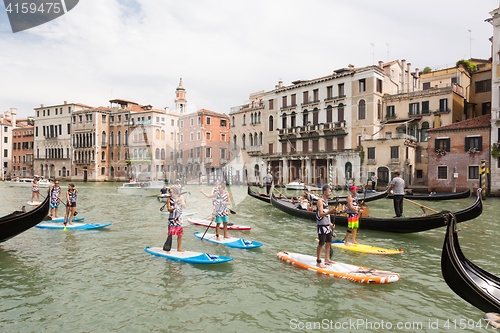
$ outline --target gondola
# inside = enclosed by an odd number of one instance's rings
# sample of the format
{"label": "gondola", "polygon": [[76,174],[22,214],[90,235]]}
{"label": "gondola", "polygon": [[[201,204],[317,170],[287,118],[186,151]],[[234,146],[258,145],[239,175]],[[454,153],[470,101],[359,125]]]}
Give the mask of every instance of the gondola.
{"label": "gondola", "polygon": [[[452,200],[456,199],[467,198],[469,197],[471,193],[470,189],[467,189],[467,190],[459,192],[445,193],[437,193],[433,192],[429,194],[406,194],[405,193],[404,198],[412,200],[430,200],[434,201],[443,200]],[[391,193],[387,197],[388,199],[392,199],[393,197]]]}
{"label": "gondola", "polygon": [[[367,217],[361,217],[359,221],[359,229],[363,229],[383,231],[399,233],[412,233],[419,232],[441,227],[446,225],[443,213],[437,213],[430,215],[415,217],[387,218]],[[315,220],[315,212],[312,212],[298,208],[297,205],[285,199],[280,199],[272,195],[271,200],[272,205],[280,210],[296,217]],[[474,204],[464,209],[453,212],[459,222],[462,222],[476,218],[482,213],[483,207],[481,195],[481,190],[479,189],[477,198]],[[348,221],[346,215],[336,215],[335,222],[336,225],[347,226]]]}
{"label": "gondola", "polygon": [[445,237],[444,242],[441,260],[441,268],[443,277],[450,288],[459,296],[471,304],[485,312],[500,312],[500,278],[484,270],[468,260],[463,254],[459,245],[455,219],[450,215],[447,219],[449,220]]}
{"label": "gondola", "polygon": [[[378,192],[374,193],[368,193],[366,199],[364,194],[358,194],[358,200],[366,202],[373,201],[379,199],[385,198],[388,194],[387,192]],[[253,197],[262,201],[269,203],[271,202],[270,196],[264,193],[258,192],[254,192],[248,185],[248,194]],[[343,204],[347,204],[347,196],[339,196],[329,200],[329,205]],[[293,197],[288,197],[286,198],[290,199]]]}
{"label": "gondola", "polygon": [[33,227],[39,223],[46,218],[49,212],[50,206],[50,195],[47,195],[44,201],[38,206],[32,210],[27,212],[23,212],[17,211],[7,215],[0,217],[0,243],[4,242],[17,235]]}

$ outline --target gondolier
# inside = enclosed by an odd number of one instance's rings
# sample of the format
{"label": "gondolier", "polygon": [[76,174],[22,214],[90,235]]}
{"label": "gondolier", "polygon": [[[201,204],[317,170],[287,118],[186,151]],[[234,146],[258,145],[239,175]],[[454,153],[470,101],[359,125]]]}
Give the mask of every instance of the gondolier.
{"label": "gondolier", "polygon": [[405,181],[400,177],[400,172],[399,170],[395,170],[394,172],[393,170],[394,177],[391,183],[391,185],[388,191],[390,192],[393,191],[393,196],[394,208],[396,216],[394,217],[402,217],[403,211],[403,205]]}
{"label": "gondolier", "polygon": [[269,195],[273,179],[272,172],[273,171],[269,171],[269,172],[265,177],[266,187],[267,191],[267,195]]}

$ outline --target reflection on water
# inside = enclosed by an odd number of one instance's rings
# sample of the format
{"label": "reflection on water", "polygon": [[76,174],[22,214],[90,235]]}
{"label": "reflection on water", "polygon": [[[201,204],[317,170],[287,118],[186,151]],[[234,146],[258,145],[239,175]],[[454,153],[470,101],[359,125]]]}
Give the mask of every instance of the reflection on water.
{"label": "reflection on water", "polygon": [[[122,184],[104,183],[75,184],[79,190],[78,205],[79,217],[84,217],[87,223],[114,223],[105,230],[67,231],[34,228],[0,245],[0,330],[13,332],[52,331],[105,331],[115,330],[135,332],[187,330],[224,331],[290,331],[290,321],[319,321],[326,319],[338,322],[361,319],[374,321],[411,321],[428,323],[429,320],[480,319],[483,314],[453,293],[441,277],[440,260],[445,228],[414,234],[396,234],[365,230],[359,233],[359,242],[386,248],[403,249],[405,253],[391,256],[376,256],[335,249],[334,260],[366,267],[394,271],[400,274],[401,281],[388,285],[362,285],[321,275],[295,267],[276,258],[276,253],[283,250],[314,255],[316,248],[316,229],[313,221],[294,218],[265,203],[247,196],[245,187],[228,188],[235,204],[231,207],[237,214],[229,216],[231,223],[252,226],[252,231],[229,231],[229,235],[262,242],[264,246],[256,250],[233,249],[197,239],[192,234],[205,231],[204,227],[184,223],[183,249],[233,257],[231,262],[214,266],[192,265],[150,255],[143,250],[148,246],[163,246],[167,232],[167,215],[158,211],[163,204],[154,198],[119,195],[115,189]],[[495,254],[500,252],[497,207],[500,200],[491,198],[486,201],[483,216],[467,223],[488,233],[482,233],[462,225],[460,235],[461,248],[470,260],[496,275],[500,275],[500,264]],[[30,189],[7,188],[0,185],[0,215],[8,214],[30,200]],[[187,211],[197,213],[192,217],[201,218],[211,215],[210,200],[201,195],[197,186],[188,186]],[[472,204],[474,197],[447,202],[424,202],[425,206],[438,210],[457,210]],[[383,199],[369,203],[371,216],[393,217],[392,200]],[[421,216],[420,207],[404,202],[404,216]],[[340,239],[344,236],[346,228],[336,227]]]}

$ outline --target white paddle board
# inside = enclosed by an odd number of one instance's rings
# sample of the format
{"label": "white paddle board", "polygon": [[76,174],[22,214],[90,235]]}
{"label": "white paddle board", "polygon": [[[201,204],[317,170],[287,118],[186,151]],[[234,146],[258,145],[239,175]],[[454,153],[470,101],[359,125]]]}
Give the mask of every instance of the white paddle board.
{"label": "white paddle board", "polygon": [[233,258],[220,256],[209,254],[191,251],[179,252],[173,249],[167,253],[162,248],[158,247],[146,247],[145,250],[147,252],[154,255],[163,257],[174,260],[196,264],[214,264],[226,262],[233,260]]}

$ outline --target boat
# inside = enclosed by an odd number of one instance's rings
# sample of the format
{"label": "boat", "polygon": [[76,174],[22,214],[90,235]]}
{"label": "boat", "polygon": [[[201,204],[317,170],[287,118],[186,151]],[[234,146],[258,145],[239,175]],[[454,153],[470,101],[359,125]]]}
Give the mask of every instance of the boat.
{"label": "boat", "polygon": [[46,218],[49,212],[50,206],[50,197],[48,194],[42,204],[31,210],[27,212],[17,211],[10,214],[4,216],[0,218],[0,243],[4,242],[17,235],[33,227],[42,221]]}
{"label": "boat", "polygon": [[[442,212],[434,214],[416,217],[385,218],[371,217],[361,217],[359,221],[359,229],[375,230],[399,233],[412,233],[424,231],[446,226],[445,219],[446,212]],[[312,220],[316,220],[315,213],[298,208],[296,204],[290,202],[285,199],[280,199],[272,195],[271,200],[272,205],[280,210],[293,216]],[[458,222],[464,222],[476,218],[482,213],[483,207],[481,193],[481,189],[478,189],[476,201],[469,207],[453,212],[456,217]],[[335,225],[346,226],[348,223],[347,216],[339,214],[335,216]]]}
{"label": "boat", "polygon": [[[7,185],[11,187],[31,187],[33,183],[33,179],[31,178],[17,178],[7,182]],[[38,186],[42,188],[47,188],[50,186],[55,185],[46,179],[42,179],[38,181]]]}
{"label": "boat", "polygon": [[150,196],[154,196],[158,195],[165,184],[163,181],[145,181],[143,182],[134,182],[124,183],[121,187],[117,188],[118,193],[122,194],[133,195]]}
{"label": "boat", "polygon": [[[469,188],[467,190],[459,192],[441,193],[432,192],[428,194],[404,194],[404,198],[412,200],[430,200],[434,201],[441,200],[452,200],[457,199],[466,198],[470,197],[471,192]],[[389,199],[392,199],[394,195],[390,194],[386,197]]]}
{"label": "boat", "polygon": [[485,312],[495,312],[500,313],[500,278],[479,267],[467,259],[462,252],[459,244],[457,228],[457,219],[450,214],[447,217],[447,229],[444,241],[441,259],[441,266],[442,274],[447,284],[455,293],[466,301]]}
{"label": "boat", "polygon": [[285,185],[286,189],[293,190],[302,190],[306,189],[305,183],[299,180],[298,180],[289,183]]}
{"label": "boat", "polygon": [[[367,193],[366,198],[364,194],[365,193],[357,195],[358,200],[368,202],[380,199],[386,197],[388,193],[386,191],[382,192],[375,192]],[[257,199],[265,202],[270,203],[270,196],[264,193],[260,192],[254,192],[248,185],[247,193],[251,196]],[[340,196],[332,198],[328,201],[330,205],[343,204],[347,204],[347,196]],[[294,197],[287,197],[287,199],[291,199]]]}

